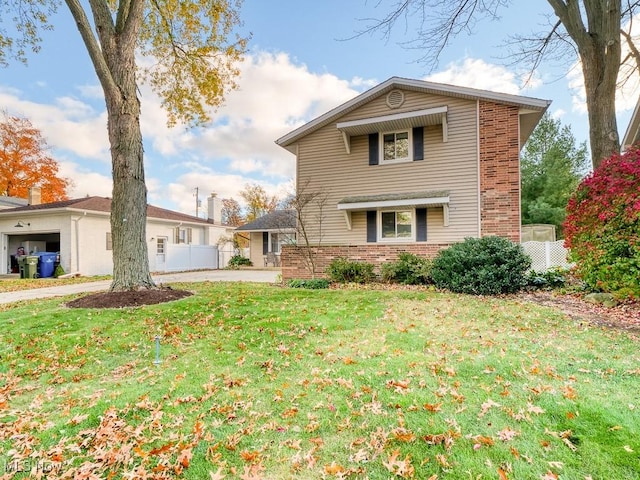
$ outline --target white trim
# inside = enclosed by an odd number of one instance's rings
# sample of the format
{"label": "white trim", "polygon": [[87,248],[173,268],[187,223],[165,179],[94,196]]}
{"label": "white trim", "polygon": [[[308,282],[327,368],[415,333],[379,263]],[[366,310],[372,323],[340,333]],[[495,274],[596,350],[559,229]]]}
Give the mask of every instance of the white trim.
{"label": "white trim", "polygon": [[624,135],[621,144],[622,150],[634,144],[635,137],[639,137],[638,140],[640,140],[640,97],[635,107]]}
{"label": "white trim", "polygon": [[[414,160],[413,143],[413,133],[411,128],[407,129],[392,131],[384,131],[379,133],[379,144],[378,151],[379,155],[378,164],[383,165],[412,162]],[[395,158],[387,160],[384,153],[384,135],[394,135],[394,146],[398,143],[397,134],[407,133],[408,151],[408,157]]]}
{"label": "white trim", "polygon": [[[377,243],[397,243],[416,242],[416,216],[415,207],[412,208],[405,208],[381,209],[376,212],[377,218],[376,226],[377,232]],[[386,238],[382,237],[382,214],[391,212],[396,214],[399,212],[408,212],[411,214],[411,237],[402,237]],[[397,214],[396,216],[395,223],[396,231],[397,233]]]}
{"label": "white trim", "polygon": [[481,191],[482,182],[481,177],[481,154],[480,150],[481,146],[480,135],[480,114],[479,110],[480,104],[479,99],[476,103],[476,139],[477,161],[477,214],[478,230],[477,234],[479,239],[481,237],[482,229],[482,219],[481,215],[482,211],[482,207],[481,202],[482,202]]}
{"label": "white trim", "polygon": [[449,196],[444,197],[418,198],[395,200],[380,200],[376,201],[340,204],[337,205],[337,209],[345,211],[363,210],[367,210],[383,208],[406,207],[422,207],[420,206],[430,207],[441,206],[449,203]]}
{"label": "white trim", "polygon": [[365,126],[376,126],[381,123],[392,122],[403,120],[408,120],[426,116],[434,116],[440,114],[447,114],[448,106],[442,106],[433,108],[414,111],[404,112],[388,115],[336,123],[336,127],[340,130],[347,130],[352,127]]}
{"label": "white trim", "polygon": [[350,141],[350,137],[347,133],[343,131],[342,133],[343,141],[345,145],[345,149],[347,154],[350,154],[351,152]]}

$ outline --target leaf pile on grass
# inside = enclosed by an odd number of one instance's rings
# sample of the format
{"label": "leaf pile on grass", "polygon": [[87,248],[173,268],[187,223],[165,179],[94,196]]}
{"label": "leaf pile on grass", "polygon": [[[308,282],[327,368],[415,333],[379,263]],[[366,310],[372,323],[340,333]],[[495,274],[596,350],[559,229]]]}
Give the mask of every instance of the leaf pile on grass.
{"label": "leaf pile on grass", "polygon": [[[303,290],[253,284],[204,283],[174,286],[197,294],[173,303],[119,310],[64,309],[60,300],[37,301],[0,313],[0,448],[5,454],[5,478],[25,478],[25,468],[44,478],[334,479],[391,478],[422,479],[467,478],[531,479],[635,478],[640,450],[640,416],[637,393],[640,373],[637,343],[620,332],[573,324],[556,311],[511,299],[496,299],[413,290]],[[160,364],[156,364],[155,336],[160,337]]]}
{"label": "leaf pile on grass", "polygon": [[32,289],[53,287],[73,284],[77,284],[93,282],[101,280],[110,280],[112,276],[92,276],[88,277],[74,277],[62,279],[58,278],[19,279],[19,278],[0,279],[0,293]]}

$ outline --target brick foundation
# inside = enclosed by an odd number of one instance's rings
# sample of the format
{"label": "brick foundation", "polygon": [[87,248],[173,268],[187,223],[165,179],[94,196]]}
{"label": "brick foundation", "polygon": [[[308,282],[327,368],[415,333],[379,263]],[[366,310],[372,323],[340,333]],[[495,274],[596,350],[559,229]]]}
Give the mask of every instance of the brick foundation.
{"label": "brick foundation", "polygon": [[[333,259],[343,257],[353,261],[360,261],[375,264],[375,270],[378,274],[380,266],[384,263],[396,260],[400,252],[407,252],[432,258],[442,249],[447,248],[451,244],[428,244],[422,243],[395,245],[373,243],[364,245],[327,246],[311,247],[315,253],[316,271],[316,278],[326,278],[324,271]],[[288,245],[283,245],[281,253],[282,277],[283,281],[294,279],[310,279],[311,275],[306,266],[302,252],[306,247]]]}

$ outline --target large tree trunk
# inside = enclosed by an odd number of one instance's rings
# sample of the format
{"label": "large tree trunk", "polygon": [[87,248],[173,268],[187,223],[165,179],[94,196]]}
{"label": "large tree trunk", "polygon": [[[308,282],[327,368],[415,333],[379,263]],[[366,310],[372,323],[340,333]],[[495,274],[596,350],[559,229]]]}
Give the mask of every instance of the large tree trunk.
{"label": "large tree trunk", "polygon": [[146,234],[147,194],[145,182],[143,158],[143,145],[140,124],[140,104],[137,94],[135,60],[133,47],[126,45],[119,45],[106,56],[114,82],[118,87],[118,95],[106,95],[109,140],[111,146],[113,189],[111,213],[111,223],[113,254],[113,280],[110,290],[115,291],[154,288],[154,283],[150,275]]}
{"label": "large tree trunk", "polygon": [[113,184],[111,219],[113,254],[113,279],[111,290],[126,290],[155,287],[150,275],[146,235],[146,221],[147,193],[144,175],[142,138],[140,129],[138,101],[134,94],[133,100],[124,101],[121,111],[114,112],[112,108],[108,108],[108,120],[111,145]]}
{"label": "large tree trunk", "polygon": [[577,0],[548,0],[576,46],[582,63],[589,122],[591,154],[594,169],[598,167],[603,160],[620,150],[615,107],[615,97],[617,77],[619,70],[621,58],[620,28],[621,24],[621,0],[587,0],[583,1],[586,20],[585,24],[580,4]]}

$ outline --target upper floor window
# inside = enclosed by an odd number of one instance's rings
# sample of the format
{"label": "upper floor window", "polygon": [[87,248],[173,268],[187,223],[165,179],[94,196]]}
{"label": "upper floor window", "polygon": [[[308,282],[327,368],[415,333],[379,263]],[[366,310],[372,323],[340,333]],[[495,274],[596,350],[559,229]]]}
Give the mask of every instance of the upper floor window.
{"label": "upper floor window", "polygon": [[382,141],[381,150],[382,154],[381,163],[390,163],[408,161],[412,161],[412,133],[411,129],[406,131],[390,132],[384,133],[380,136]]}
{"label": "upper floor window", "polygon": [[400,210],[396,211],[380,211],[380,226],[379,237],[381,241],[398,240],[412,240],[414,237],[414,215],[413,210]]}

